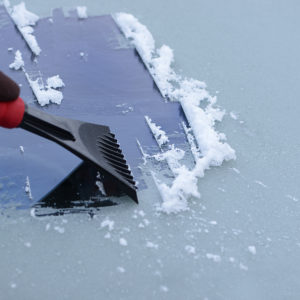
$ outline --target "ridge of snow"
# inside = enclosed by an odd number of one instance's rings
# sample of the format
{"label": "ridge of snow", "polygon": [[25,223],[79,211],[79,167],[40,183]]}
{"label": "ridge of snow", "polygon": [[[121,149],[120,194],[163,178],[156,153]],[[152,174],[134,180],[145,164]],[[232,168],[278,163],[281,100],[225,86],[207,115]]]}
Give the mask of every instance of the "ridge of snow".
{"label": "ridge of snow", "polygon": [[[180,102],[186,117],[191,128],[188,133],[195,136],[194,144],[198,146],[193,152],[196,162],[193,170],[188,170],[184,165],[176,169],[176,176],[172,184],[168,185],[158,180],[152,171],[152,175],[160,193],[162,198],[162,202],[158,209],[167,213],[173,213],[188,209],[188,198],[193,197],[200,198],[197,182],[199,178],[204,176],[204,171],[213,166],[219,166],[225,161],[231,160],[236,158],[234,150],[225,142],[226,138],[225,134],[217,132],[215,128],[215,123],[222,121],[225,111],[220,109],[216,104],[217,96],[211,96],[206,89],[206,83],[192,78],[187,78],[176,73],[172,66],[174,59],[173,49],[163,44],[160,48],[156,48],[154,38],[145,25],[141,24],[138,19],[131,15],[126,13],[118,13],[114,15],[115,20],[127,39],[129,39],[140,55],[164,97],[171,101],[176,101]],[[207,103],[204,108],[202,108],[204,103]],[[197,156],[200,151],[201,155]]]}
{"label": "ridge of snow", "polygon": [[22,2],[17,5],[13,6],[11,9],[10,2],[6,0],[3,2],[6,9],[9,14],[31,50],[35,55],[39,55],[41,51],[41,48],[40,48],[34,35],[33,36],[34,29],[31,27],[36,25],[36,23],[39,19],[39,17],[35,14],[27,10],[24,2]]}

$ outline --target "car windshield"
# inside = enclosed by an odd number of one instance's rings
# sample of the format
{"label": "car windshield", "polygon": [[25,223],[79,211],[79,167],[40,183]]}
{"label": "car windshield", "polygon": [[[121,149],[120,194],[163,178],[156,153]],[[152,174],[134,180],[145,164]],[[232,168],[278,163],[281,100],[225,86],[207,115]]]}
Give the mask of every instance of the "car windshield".
{"label": "car windshield", "polygon": [[[92,127],[85,132],[77,123],[59,122],[61,128],[81,139],[80,152],[65,134],[63,142],[43,138],[50,125],[30,120],[31,132],[23,123],[16,129],[0,129],[0,288],[3,299],[173,299],[297,299],[299,294],[297,261],[300,244],[298,236],[300,195],[299,180],[299,103],[297,96],[300,63],[299,20],[300,6],[294,1],[279,2],[230,0],[225,3],[208,1],[130,1],[86,1],[81,5],[72,0],[46,2],[27,0],[25,4],[13,1],[0,4],[0,69],[20,86],[27,113],[33,108],[50,116],[110,127],[109,136],[94,136]],[[136,185],[139,205],[133,201],[132,188]],[[96,165],[100,150],[103,167]],[[0,112],[0,125],[4,119]]]}

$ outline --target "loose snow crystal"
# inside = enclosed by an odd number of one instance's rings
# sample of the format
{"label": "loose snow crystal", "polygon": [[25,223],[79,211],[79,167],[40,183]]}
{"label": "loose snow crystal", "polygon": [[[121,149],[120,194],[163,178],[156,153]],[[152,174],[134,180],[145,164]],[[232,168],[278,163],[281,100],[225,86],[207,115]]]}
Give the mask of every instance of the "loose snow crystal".
{"label": "loose snow crystal", "polygon": [[14,289],[17,287],[17,284],[13,282],[10,284],[10,286],[13,290]]}
{"label": "loose snow crystal", "polygon": [[256,254],[256,247],[254,246],[249,246],[248,249],[249,252],[254,255]]}
{"label": "loose snow crystal", "polygon": [[87,17],[87,8],[84,6],[77,6],[76,11],[77,9],[77,14],[79,19],[86,19]]}
{"label": "loose snow crystal", "polygon": [[207,258],[213,260],[215,262],[221,262],[221,257],[220,256],[215,254],[207,253],[206,256]]}
{"label": "loose snow crystal", "polygon": [[146,247],[149,248],[158,249],[158,245],[152,242],[148,241],[147,240]]}
{"label": "loose snow crystal", "polygon": [[102,182],[100,173],[98,171],[97,173],[97,179],[95,183],[99,190],[102,194],[102,195],[106,196],[106,194],[103,182]]}
{"label": "loose snow crystal", "polygon": [[239,267],[240,269],[244,271],[248,271],[248,267],[245,265],[241,263],[240,262]]}
{"label": "loose snow crystal", "polygon": [[[160,48],[156,49],[153,37],[146,27],[140,23],[134,16],[124,13],[119,13],[114,16],[117,23],[125,35],[132,43],[136,48],[153,77],[163,96],[172,101],[179,101],[181,105],[190,126],[189,134],[193,134],[195,138],[194,143],[198,150],[193,152],[196,162],[194,170],[188,170],[184,165],[177,169],[176,176],[171,186],[159,181],[153,172],[152,175],[157,185],[163,201],[159,209],[167,213],[177,212],[188,209],[187,202],[190,197],[200,197],[197,184],[199,178],[204,176],[204,171],[213,166],[219,166],[224,162],[235,158],[235,151],[225,142],[226,138],[224,134],[217,132],[214,127],[216,122],[220,122],[225,113],[216,106],[216,97],[210,95],[206,88],[206,84],[198,80],[183,77],[175,72],[172,66],[174,59],[173,51],[168,46],[164,45]],[[199,105],[207,103],[204,107]]]}
{"label": "loose snow crystal", "polygon": [[24,244],[27,248],[31,248],[31,246],[32,246],[30,242],[25,242]]}
{"label": "loose snow crystal", "polygon": [[138,211],[138,213],[141,217],[145,217],[146,215],[144,211],[143,210],[139,210],[141,211]]}
{"label": "loose snow crystal", "polygon": [[162,285],[161,284],[160,289],[162,292],[168,292],[169,290],[170,289],[166,286]]}
{"label": "loose snow crystal", "polygon": [[65,228],[64,227],[56,226],[55,225],[54,230],[61,234],[63,234],[65,232]]}
{"label": "loose snow crystal", "polygon": [[3,2],[5,6],[12,19],[14,22],[30,48],[35,55],[39,55],[41,51],[41,50],[33,34],[34,30],[31,26],[34,26],[39,19],[39,17],[33,13],[27,10],[24,2],[19,3],[21,4],[16,5],[12,8],[11,9],[10,4],[8,0],[7,0]]}
{"label": "loose snow crystal", "polygon": [[24,61],[23,61],[21,52],[18,49],[15,53],[15,57],[14,62],[9,65],[9,68],[13,69],[18,70],[24,67]]}
{"label": "loose snow crystal", "polygon": [[235,112],[230,112],[230,116],[233,120],[237,120],[238,118],[238,117]]}
{"label": "loose snow crystal", "polygon": [[127,239],[121,238],[119,240],[120,245],[125,246],[129,245],[128,244],[126,240]]}
{"label": "loose snow crystal", "polygon": [[185,248],[185,249],[187,252],[187,253],[191,254],[195,254],[196,252],[196,251],[195,247],[190,245],[186,245]]}
{"label": "loose snow crystal", "polygon": [[114,228],[114,221],[107,219],[105,219],[105,220],[101,222],[101,228],[103,228],[108,227],[109,231],[112,231]]}
{"label": "loose snow crystal", "polygon": [[126,271],[125,268],[124,268],[120,266],[118,268],[117,266],[117,271],[121,273],[124,273]]}

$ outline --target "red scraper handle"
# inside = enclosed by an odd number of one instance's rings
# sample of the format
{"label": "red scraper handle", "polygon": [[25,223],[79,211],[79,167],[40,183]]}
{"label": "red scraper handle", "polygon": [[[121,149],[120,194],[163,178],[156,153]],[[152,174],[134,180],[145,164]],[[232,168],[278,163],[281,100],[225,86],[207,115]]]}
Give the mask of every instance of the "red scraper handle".
{"label": "red scraper handle", "polygon": [[10,128],[14,128],[18,127],[21,123],[22,122],[25,110],[25,103],[20,97],[15,100],[10,102],[0,102],[0,125],[1,127]]}
{"label": "red scraper handle", "polygon": [[22,122],[25,110],[25,104],[23,100],[19,97],[20,89],[18,85],[12,80],[0,71],[0,126],[7,128],[15,128],[19,126]]}

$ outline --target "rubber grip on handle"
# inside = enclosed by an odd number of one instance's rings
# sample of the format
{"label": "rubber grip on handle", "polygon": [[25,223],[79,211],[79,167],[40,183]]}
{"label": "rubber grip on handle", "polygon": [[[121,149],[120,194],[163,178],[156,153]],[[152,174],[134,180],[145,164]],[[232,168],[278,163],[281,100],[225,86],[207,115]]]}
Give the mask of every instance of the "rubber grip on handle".
{"label": "rubber grip on handle", "polygon": [[20,93],[20,89],[17,83],[16,83],[10,78],[6,75],[0,71],[0,102],[9,102],[13,101],[19,97]]}
{"label": "rubber grip on handle", "polygon": [[25,110],[25,104],[23,100],[19,97],[17,99],[11,102],[0,102],[0,126],[5,128],[9,128],[9,129],[18,127],[21,123],[23,119]]}

